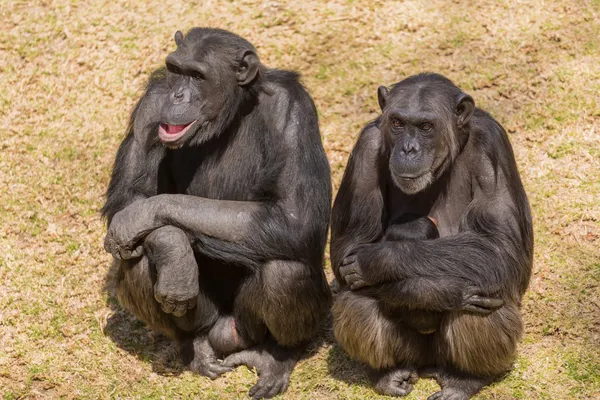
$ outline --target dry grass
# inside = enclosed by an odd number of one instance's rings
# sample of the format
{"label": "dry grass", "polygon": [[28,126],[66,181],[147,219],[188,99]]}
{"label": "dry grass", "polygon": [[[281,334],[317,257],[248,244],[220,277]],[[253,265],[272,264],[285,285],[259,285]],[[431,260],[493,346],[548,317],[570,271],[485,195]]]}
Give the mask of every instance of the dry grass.
{"label": "dry grass", "polygon": [[[508,128],[534,212],[536,240],[535,272],[524,306],[526,333],[514,371],[506,379],[478,395],[483,399],[600,399],[600,64],[600,4],[597,0],[403,1],[255,2],[153,0],[81,1],[55,0],[0,1],[2,28],[0,32],[0,280],[0,395],[6,398],[155,397],[242,398],[256,377],[244,368],[213,382],[181,370],[172,347],[118,308],[102,288],[109,260],[101,245],[105,229],[98,214],[113,159],[130,111],[146,78],[174,46],[172,33],[199,25],[223,27],[243,35],[256,44],[265,64],[300,71],[319,108],[323,137],[337,187],[349,152],[361,126],[377,114],[376,88],[422,70],[438,71],[453,79]],[[324,346],[295,369],[287,399],[376,398],[360,366],[349,360],[338,347]],[[410,399],[423,398],[437,388],[431,380],[420,381]]]}

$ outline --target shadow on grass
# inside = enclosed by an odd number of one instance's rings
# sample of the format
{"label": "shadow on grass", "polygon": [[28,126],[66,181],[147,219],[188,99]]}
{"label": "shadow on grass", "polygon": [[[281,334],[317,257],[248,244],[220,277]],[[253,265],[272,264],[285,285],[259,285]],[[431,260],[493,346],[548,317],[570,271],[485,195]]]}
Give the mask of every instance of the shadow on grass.
{"label": "shadow on grass", "polygon": [[162,334],[154,332],[146,328],[145,324],[120,306],[114,294],[114,271],[112,265],[104,281],[103,292],[107,297],[106,303],[113,313],[107,320],[103,333],[110,338],[118,347],[134,355],[139,359],[151,364],[153,372],[166,376],[177,376],[186,371],[180,360],[176,343]]}
{"label": "shadow on grass", "polygon": [[143,323],[118,305],[117,300],[111,296],[107,302],[113,313],[108,319],[103,332],[120,348],[138,357],[140,360],[151,363],[153,372],[162,375],[170,376],[179,375],[184,372],[184,368],[179,359],[177,346],[175,342],[160,334],[148,330]]}
{"label": "shadow on grass", "polygon": [[[102,290],[107,297],[106,304],[113,312],[107,320],[103,333],[110,338],[118,347],[134,355],[139,359],[151,364],[153,372],[165,376],[177,376],[186,371],[186,369],[180,359],[178,346],[175,341],[161,334],[148,329],[145,324],[128,311],[120,306],[116,297],[114,285],[116,270],[112,264],[105,278]],[[308,344],[301,357],[302,360],[312,357],[324,346],[333,344],[334,340],[332,332],[331,315],[329,315],[323,323],[320,329],[315,336]]]}
{"label": "shadow on grass", "polygon": [[338,344],[334,344],[329,350],[327,358],[328,372],[330,376],[337,380],[342,381],[350,385],[357,385],[365,387],[370,387],[372,386],[369,368],[361,363],[351,359],[348,355]]}

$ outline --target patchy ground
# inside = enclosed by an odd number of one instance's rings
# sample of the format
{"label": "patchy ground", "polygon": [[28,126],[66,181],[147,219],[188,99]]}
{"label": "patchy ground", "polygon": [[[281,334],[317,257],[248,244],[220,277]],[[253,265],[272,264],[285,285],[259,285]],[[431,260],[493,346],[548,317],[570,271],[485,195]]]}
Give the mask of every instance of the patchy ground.
{"label": "patchy ground", "polygon": [[[536,248],[533,280],[523,306],[527,329],[513,373],[478,395],[482,399],[600,399],[600,2],[596,0],[478,1],[474,0],[281,2],[196,0],[102,1],[3,0],[0,5],[0,252],[0,394],[5,398],[157,398],[194,397],[204,399],[242,398],[257,377],[243,367],[213,382],[182,370],[172,346],[120,309],[103,288],[109,260],[101,245],[105,229],[98,212],[118,143],[124,134],[127,117],[147,77],[174,47],[173,32],[201,25],[227,28],[252,40],[266,65],[298,70],[318,106],[322,132],[337,188],[350,149],[362,125],[377,114],[376,88],[381,84],[390,84],[419,71],[435,71],[447,75],[508,128],[534,212]],[[296,367],[286,399],[353,399],[377,397],[367,384],[365,372],[336,346],[323,345]],[[420,399],[437,390],[433,380],[420,380],[409,399]]]}

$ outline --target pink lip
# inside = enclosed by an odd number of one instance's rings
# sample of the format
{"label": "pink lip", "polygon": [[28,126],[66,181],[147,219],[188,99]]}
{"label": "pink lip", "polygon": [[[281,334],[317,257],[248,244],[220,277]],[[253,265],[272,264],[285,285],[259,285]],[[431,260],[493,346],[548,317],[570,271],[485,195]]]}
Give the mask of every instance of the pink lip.
{"label": "pink lip", "polygon": [[159,137],[163,143],[171,143],[176,141],[182,137],[196,121],[196,120],[186,125],[172,125],[161,123],[159,126]]}

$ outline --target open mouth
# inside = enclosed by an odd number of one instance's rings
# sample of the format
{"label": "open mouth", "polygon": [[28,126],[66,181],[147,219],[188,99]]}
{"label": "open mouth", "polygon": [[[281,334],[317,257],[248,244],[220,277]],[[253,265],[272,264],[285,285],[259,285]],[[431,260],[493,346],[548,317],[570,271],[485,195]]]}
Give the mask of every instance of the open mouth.
{"label": "open mouth", "polygon": [[163,123],[160,123],[159,128],[159,136],[160,140],[164,143],[171,143],[175,142],[182,137],[188,132],[191,127],[197,120],[195,120],[185,125],[171,125]]}

